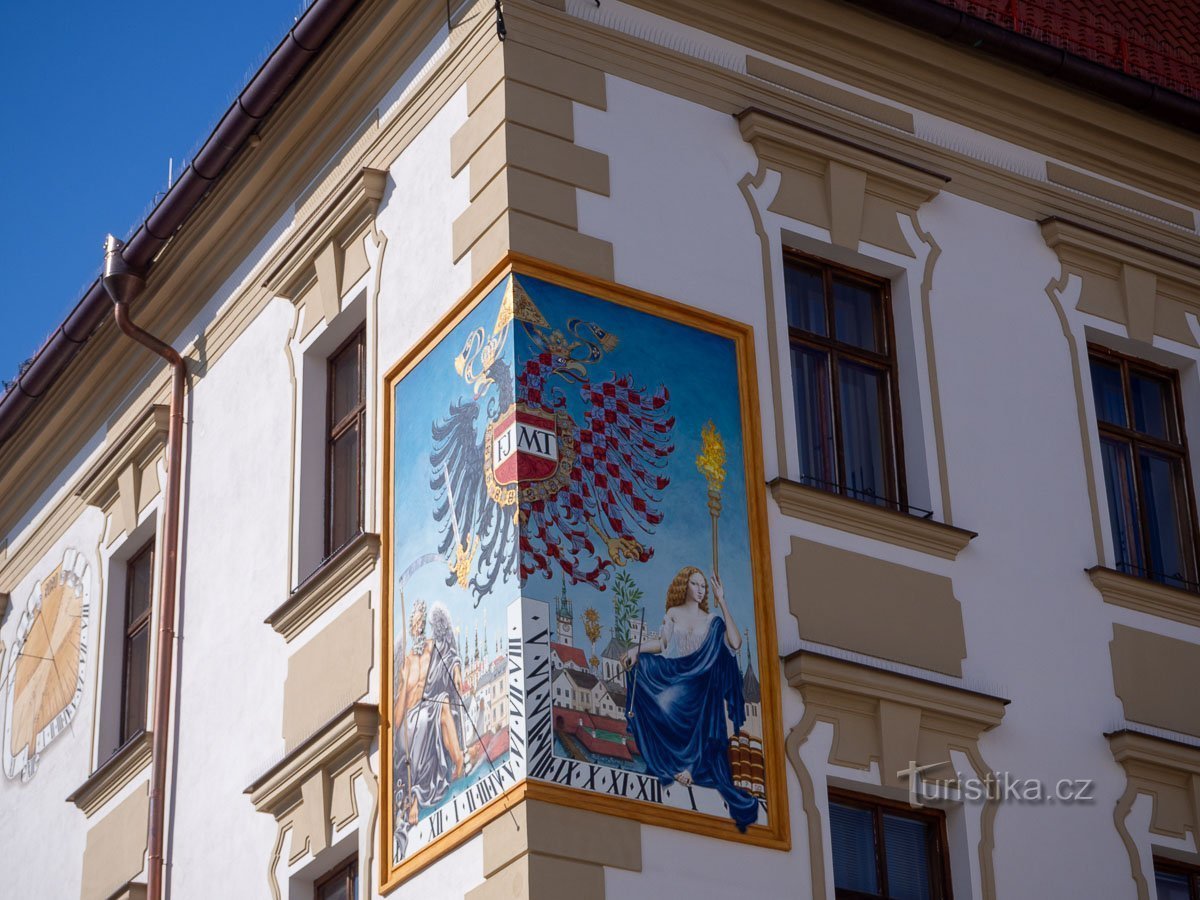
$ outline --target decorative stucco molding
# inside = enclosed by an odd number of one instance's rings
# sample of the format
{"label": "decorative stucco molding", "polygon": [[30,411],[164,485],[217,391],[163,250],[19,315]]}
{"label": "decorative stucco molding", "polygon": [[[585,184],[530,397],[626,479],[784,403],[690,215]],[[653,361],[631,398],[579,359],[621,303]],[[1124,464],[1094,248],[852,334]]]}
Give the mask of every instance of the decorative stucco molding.
{"label": "decorative stucco molding", "polygon": [[380,535],[372,533],[362,533],[327,561],[295,589],[286,601],[274,610],[264,621],[290,642],[323,613],[330,608],[374,569],[379,559]]}
{"label": "decorative stucco molding", "polygon": [[1127,820],[1138,793],[1153,797],[1149,833],[1170,838],[1185,838],[1190,833],[1193,841],[1200,840],[1200,747],[1186,744],[1129,730],[1120,730],[1106,735],[1114,759],[1125,770],[1127,785],[1114,810],[1114,822],[1129,855],[1132,877],[1136,885],[1138,900],[1152,900],[1149,885],[1154,873],[1143,871],[1138,842],[1130,832]]}
{"label": "decorative stucco molding", "polygon": [[266,277],[263,285],[276,294],[299,304],[311,301],[319,313],[315,318],[330,321],[339,313],[342,296],[369,268],[362,242],[363,237],[374,230],[374,218],[385,192],[388,175],[386,171],[363,166],[338,194],[327,200],[324,209],[305,224],[303,233],[289,253]]}
{"label": "decorative stucco molding", "polygon": [[604,900],[606,895],[604,869],[608,867],[641,872],[641,826],[636,822],[583,809],[528,799],[515,805],[506,815],[497,818],[483,828],[484,883],[468,892],[464,900],[531,900],[560,896],[564,885],[570,885],[570,895],[581,900]]}
{"label": "decorative stucco molding", "polygon": [[854,499],[789,480],[776,478],[767,486],[784,514],[953,561],[977,534],[973,532]]}
{"label": "decorative stucco molding", "polygon": [[1199,346],[1186,316],[1200,308],[1200,268],[1187,260],[1161,253],[1151,248],[1124,241],[1060,218],[1047,218],[1040,223],[1045,242],[1059,255],[1065,274],[1078,276],[1083,284],[1076,309],[1125,326],[1132,340],[1150,343],[1156,335],[1191,346]]}
{"label": "decorative stucco molding", "polygon": [[66,800],[76,805],[87,817],[91,817],[124,787],[145,771],[151,762],[152,732],[146,731],[119,749],[113,756],[98,767]]}
{"label": "decorative stucco molding", "polygon": [[[824,773],[812,773],[799,752],[820,720],[832,724],[835,732],[828,764],[864,770],[877,763],[882,788],[908,789],[902,775],[914,761],[921,766],[949,762],[953,750],[965,754],[979,778],[990,772],[978,749],[979,736],[1001,723],[1008,700],[802,650],[785,658],[784,667],[788,683],[799,691],[806,707],[802,719],[786,737],[787,755],[800,780],[807,821],[814,897],[827,897],[825,859],[820,812],[815,800],[818,782],[823,790]],[[996,892],[992,856],[996,799],[989,799],[982,809],[977,854],[983,898],[995,900]]]}
{"label": "decorative stucco molding", "polygon": [[1101,566],[1097,566],[1086,570],[1093,583],[1107,603],[1174,620],[1183,624],[1200,627],[1200,595]]}
{"label": "decorative stucco molding", "polygon": [[1125,720],[1173,732],[1200,737],[1200,705],[1196,701],[1196,687],[1200,682],[1200,645],[1184,640],[1134,628],[1117,623],[1113,627],[1113,638],[1109,644],[1115,693],[1122,702]]}
{"label": "decorative stucco molding", "polygon": [[[282,851],[286,831],[291,833],[289,864],[307,855],[315,855],[330,846],[335,830],[344,827],[360,815],[354,799],[354,783],[361,779],[367,784],[372,797],[377,801],[379,783],[369,764],[369,754],[379,728],[379,708],[374,704],[356,703],[349,706],[308,739],[285,756],[245,790],[257,811],[272,815],[278,823],[278,836],[267,876],[273,896],[279,900],[281,893],[274,873]],[[360,860],[360,883],[366,883],[371,868],[369,859]],[[362,826],[368,830],[374,820],[374,808]]]}
{"label": "decorative stucco molding", "polygon": [[143,871],[147,844],[147,827],[149,808],[148,786],[144,786],[127,797],[114,809],[98,821],[88,830],[83,858],[81,900],[104,900],[124,896],[123,891],[136,890],[129,883]]}
{"label": "decorative stucco molding", "polygon": [[737,115],[743,138],[752,145],[761,162],[781,173],[783,179],[769,210],[829,230],[832,244],[857,252],[860,241],[909,256],[916,256],[900,227],[899,216],[910,216],[942,190],[950,178],[758,109],[748,108]]}
{"label": "decorative stucco molding", "polygon": [[157,463],[164,451],[169,423],[169,407],[156,403],[120,434],[109,441],[109,449],[83,475],[76,493],[88,506],[97,507],[110,516],[106,536],[107,543],[111,543],[120,533],[130,531],[137,523],[138,515],[160,491],[157,474]]}

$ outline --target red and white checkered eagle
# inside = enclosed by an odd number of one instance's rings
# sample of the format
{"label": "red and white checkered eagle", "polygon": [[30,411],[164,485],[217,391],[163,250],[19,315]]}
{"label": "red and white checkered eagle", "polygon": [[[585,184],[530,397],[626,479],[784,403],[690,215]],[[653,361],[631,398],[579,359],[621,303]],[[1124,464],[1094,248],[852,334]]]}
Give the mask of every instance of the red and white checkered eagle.
{"label": "red and white checkered eagle", "polygon": [[[588,583],[603,590],[612,567],[650,559],[654,549],[646,541],[664,517],[658,505],[669,482],[666,472],[675,421],[669,412],[669,395],[664,385],[649,391],[630,375],[610,372],[606,380],[592,380],[590,369],[616,348],[618,338],[595,323],[569,318],[563,331],[551,327],[514,274],[509,279],[498,319],[490,337],[480,327],[470,334],[454,366],[474,392],[470,398],[453,403],[447,418],[433,424],[432,487],[435,492],[435,518],[443,530],[439,550],[448,560],[451,571],[446,584],[457,582],[481,599],[497,582],[514,576],[512,542],[518,542],[520,577],[564,575],[571,583]],[[517,358],[522,360],[515,382],[504,351],[514,323],[519,323]]]}

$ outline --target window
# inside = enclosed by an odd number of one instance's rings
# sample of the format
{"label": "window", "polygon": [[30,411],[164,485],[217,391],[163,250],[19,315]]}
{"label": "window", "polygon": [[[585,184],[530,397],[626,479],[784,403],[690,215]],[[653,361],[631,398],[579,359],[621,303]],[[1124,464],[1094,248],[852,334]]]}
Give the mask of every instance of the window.
{"label": "window", "polygon": [[356,857],[342,864],[331,874],[317,882],[314,886],[314,900],[358,900],[358,866]]}
{"label": "window", "polygon": [[1095,346],[1089,348],[1090,368],[1116,565],[1119,570],[1178,587],[1197,588],[1193,497],[1177,375],[1172,371]]}
{"label": "window", "polygon": [[944,814],[935,810],[914,810],[906,806],[840,792],[830,791],[830,823],[835,889],[837,898],[889,898],[893,900],[949,900],[950,895]]}
{"label": "window", "polygon": [[1157,900],[1200,900],[1200,868],[1156,858],[1154,864]]}
{"label": "window", "polygon": [[791,362],[796,406],[800,479],[803,483],[880,505],[907,510],[889,284],[886,280],[789,251],[785,259],[785,285]]}
{"label": "window", "polygon": [[328,358],[328,406],[325,557],[329,557],[362,531],[363,515],[363,474],[365,427],[365,330],[360,328]]}
{"label": "window", "polygon": [[121,660],[122,664],[121,694],[118,747],[145,731],[146,721],[151,608],[153,592],[154,554],[152,541],[126,562],[124,629]]}

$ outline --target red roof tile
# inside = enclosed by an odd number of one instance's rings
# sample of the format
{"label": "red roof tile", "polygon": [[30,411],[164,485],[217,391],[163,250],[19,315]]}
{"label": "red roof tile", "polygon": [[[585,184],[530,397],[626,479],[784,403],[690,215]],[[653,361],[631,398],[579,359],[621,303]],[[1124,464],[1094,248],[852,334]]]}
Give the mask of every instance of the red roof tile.
{"label": "red roof tile", "polygon": [[583,669],[588,669],[586,657],[582,649],[564,644],[553,642],[550,645],[553,652],[557,653],[563,663],[571,662]]}
{"label": "red roof tile", "polygon": [[1195,98],[1200,98],[1200,0],[1000,0],[936,0],[942,4],[1107,67]]}

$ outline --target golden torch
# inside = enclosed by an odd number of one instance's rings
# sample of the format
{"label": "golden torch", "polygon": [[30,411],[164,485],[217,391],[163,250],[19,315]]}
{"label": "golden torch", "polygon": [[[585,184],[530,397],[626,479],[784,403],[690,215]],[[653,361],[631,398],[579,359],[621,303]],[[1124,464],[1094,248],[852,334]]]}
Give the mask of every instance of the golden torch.
{"label": "golden torch", "polygon": [[719,575],[718,560],[718,521],[721,510],[721,491],[726,475],[725,465],[726,459],[725,444],[710,419],[702,428],[701,437],[701,449],[695,460],[697,469],[706,479],[708,491],[708,506],[712,522],[712,542],[713,572]]}

